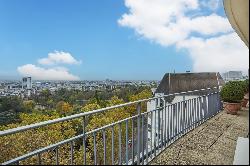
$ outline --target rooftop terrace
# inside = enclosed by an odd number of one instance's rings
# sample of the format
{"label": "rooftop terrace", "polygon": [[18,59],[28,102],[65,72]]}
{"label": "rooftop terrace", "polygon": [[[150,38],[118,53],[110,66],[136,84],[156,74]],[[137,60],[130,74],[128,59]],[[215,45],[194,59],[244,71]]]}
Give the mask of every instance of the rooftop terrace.
{"label": "rooftop terrace", "polygon": [[213,165],[233,165],[234,158],[236,146],[237,141],[238,137],[247,137],[249,130],[249,122],[248,124],[249,116],[249,109],[244,109],[237,115],[233,115],[227,114],[224,110],[217,115],[193,130],[188,133],[184,136],[179,139],[171,145],[153,160],[149,165]]}

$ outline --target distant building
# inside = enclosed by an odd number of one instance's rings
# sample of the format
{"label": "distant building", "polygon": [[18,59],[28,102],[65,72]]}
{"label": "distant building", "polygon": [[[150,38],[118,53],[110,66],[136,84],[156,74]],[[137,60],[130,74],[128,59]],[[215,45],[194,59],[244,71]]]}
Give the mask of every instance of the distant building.
{"label": "distant building", "polygon": [[27,96],[30,96],[31,95],[32,85],[32,81],[31,77],[23,77],[22,80],[22,89],[26,91],[27,91]]}
{"label": "distant building", "polygon": [[243,75],[241,71],[230,71],[223,74],[223,76],[224,80],[227,81],[239,80],[243,79]]}
{"label": "distant building", "polygon": [[22,88],[25,89],[32,89],[32,82],[31,77],[23,77],[22,80]]}
{"label": "distant building", "polygon": [[[190,91],[203,89],[217,87],[221,87],[224,83],[224,81],[220,74],[215,72],[213,73],[169,73],[165,74],[154,94],[155,97],[171,94]],[[156,136],[152,136],[152,141],[154,144],[156,137],[160,138],[159,127],[163,117],[161,117],[159,113],[153,112],[152,119],[150,117],[148,120],[149,126],[153,125],[152,126],[152,131],[148,129],[149,140],[151,140],[150,135],[151,137],[151,132],[156,134]],[[207,91],[202,91],[204,92],[188,93],[190,94],[180,95],[176,95],[169,97],[165,98],[165,101],[167,101],[166,105],[179,102],[180,101],[191,99],[207,93]],[[153,100],[147,103],[147,111],[156,110],[156,107],[163,106],[163,100]],[[163,118],[163,121],[167,121],[167,120],[166,116],[164,120]]]}

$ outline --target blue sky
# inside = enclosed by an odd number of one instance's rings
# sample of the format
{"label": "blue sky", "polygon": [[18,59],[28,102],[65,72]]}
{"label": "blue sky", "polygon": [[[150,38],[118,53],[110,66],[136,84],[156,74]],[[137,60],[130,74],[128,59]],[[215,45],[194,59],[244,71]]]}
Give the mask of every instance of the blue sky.
{"label": "blue sky", "polygon": [[[187,69],[193,71],[195,62],[190,50],[185,44],[180,50],[177,43],[161,43],[158,36],[150,37],[151,32],[146,31],[146,23],[139,26],[139,31],[136,23],[127,21],[121,17],[126,14],[133,17],[135,15],[130,11],[133,7],[133,2],[129,0],[126,5],[124,0],[76,0],[72,1],[68,0],[25,0],[21,1],[17,0],[0,0],[0,78],[5,79],[10,79],[14,78],[18,79],[22,76],[29,75],[40,78],[39,75],[46,75],[54,72],[41,73],[29,71],[35,68],[43,71],[51,69],[60,70],[60,68],[68,74],[82,80],[100,80],[108,78],[122,80],[130,79],[134,80],[143,79],[149,80],[154,79],[160,80],[166,72],[185,72]],[[53,65],[46,65],[39,63],[39,59],[48,57],[48,54],[56,51],[70,54],[75,60],[82,62],[76,64],[61,62],[57,62]],[[204,8],[200,8],[198,13],[202,12],[202,15],[209,15],[215,12],[218,16],[225,17],[222,5],[214,11]],[[194,30],[183,41],[192,37],[197,37],[209,38],[211,34],[202,35],[198,32]],[[216,37],[220,34],[229,34],[228,30],[216,33]],[[24,68],[28,63],[31,68]],[[193,11],[187,14],[188,15],[193,14]],[[41,79],[46,79],[46,77],[41,77]]]}

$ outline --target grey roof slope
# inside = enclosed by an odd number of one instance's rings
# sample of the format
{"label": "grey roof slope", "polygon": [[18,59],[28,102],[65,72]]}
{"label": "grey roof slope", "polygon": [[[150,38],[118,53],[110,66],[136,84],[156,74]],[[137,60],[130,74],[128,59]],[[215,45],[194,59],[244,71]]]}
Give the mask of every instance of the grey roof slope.
{"label": "grey roof slope", "polygon": [[220,74],[215,72],[206,72],[202,73],[166,73],[157,88],[155,93],[160,93],[169,94],[181,92],[184,92],[192,90],[197,90],[207,88],[217,87],[223,85],[224,81]]}

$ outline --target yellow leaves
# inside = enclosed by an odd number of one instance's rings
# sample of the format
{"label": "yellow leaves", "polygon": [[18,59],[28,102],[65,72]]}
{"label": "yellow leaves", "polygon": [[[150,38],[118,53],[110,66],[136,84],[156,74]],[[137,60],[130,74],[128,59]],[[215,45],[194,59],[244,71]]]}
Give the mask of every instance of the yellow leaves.
{"label": "yellow leaves", "polygon": [[100,109],[101,107],[96,103],[91,103],[86,105],[80,110],[83,112],[88,112],[96,109]]}
{"label": "yellow leaves", "polygon": [[146,99],[152,97],[152,94],[150,90],[148,89],[146,89],[141,92],[135,95],[130,96],[129,99],[131,101],[135,101],[143,99]]}
{"label": "yellow leaves", "polygon": [[118,96],[114,96],[111,98],[112,99],[108,101],[108,105],[110,106],[117,105],[124,103],[124,101],[123,100],[118,98]]}
{"label": "yellow leaves", "polygon": [[58,102],[56,106],[56,110],[62,115],[65,115],[73,112],[73,107],[68,103],[63,101],[59,101],[61,102]]}
{"label": "yellow leaves", "polygon": [[33,100],[29,100],[27,101],[23,101],[23,105],[25,109],[25,110],[30,111],[32,111],[33,110],[35,106],[35,102]]}
{"label": "yellow leaves", "polygon": [[[58,142],[74,136],[76,133],[72,122],[63,122],[59,123],[26,131],[8,136],[0,137],[0,163],[19,156],[32,151]],[[54,119],[59,117],[59,115],[50,116],[36,113],[28,114],[23,114],[20,115],[22,122],[18,124],[12,124],[0,128],[5,130],[8,129],[29,124],[47,120]],[[31,164],[35,164],[35,160],[30,159],[27,163]],[[45,155],[45,161],[49,161],[49,157],[47,154],[47,159]],[[63,154],[67,152],[62,152]]]}

